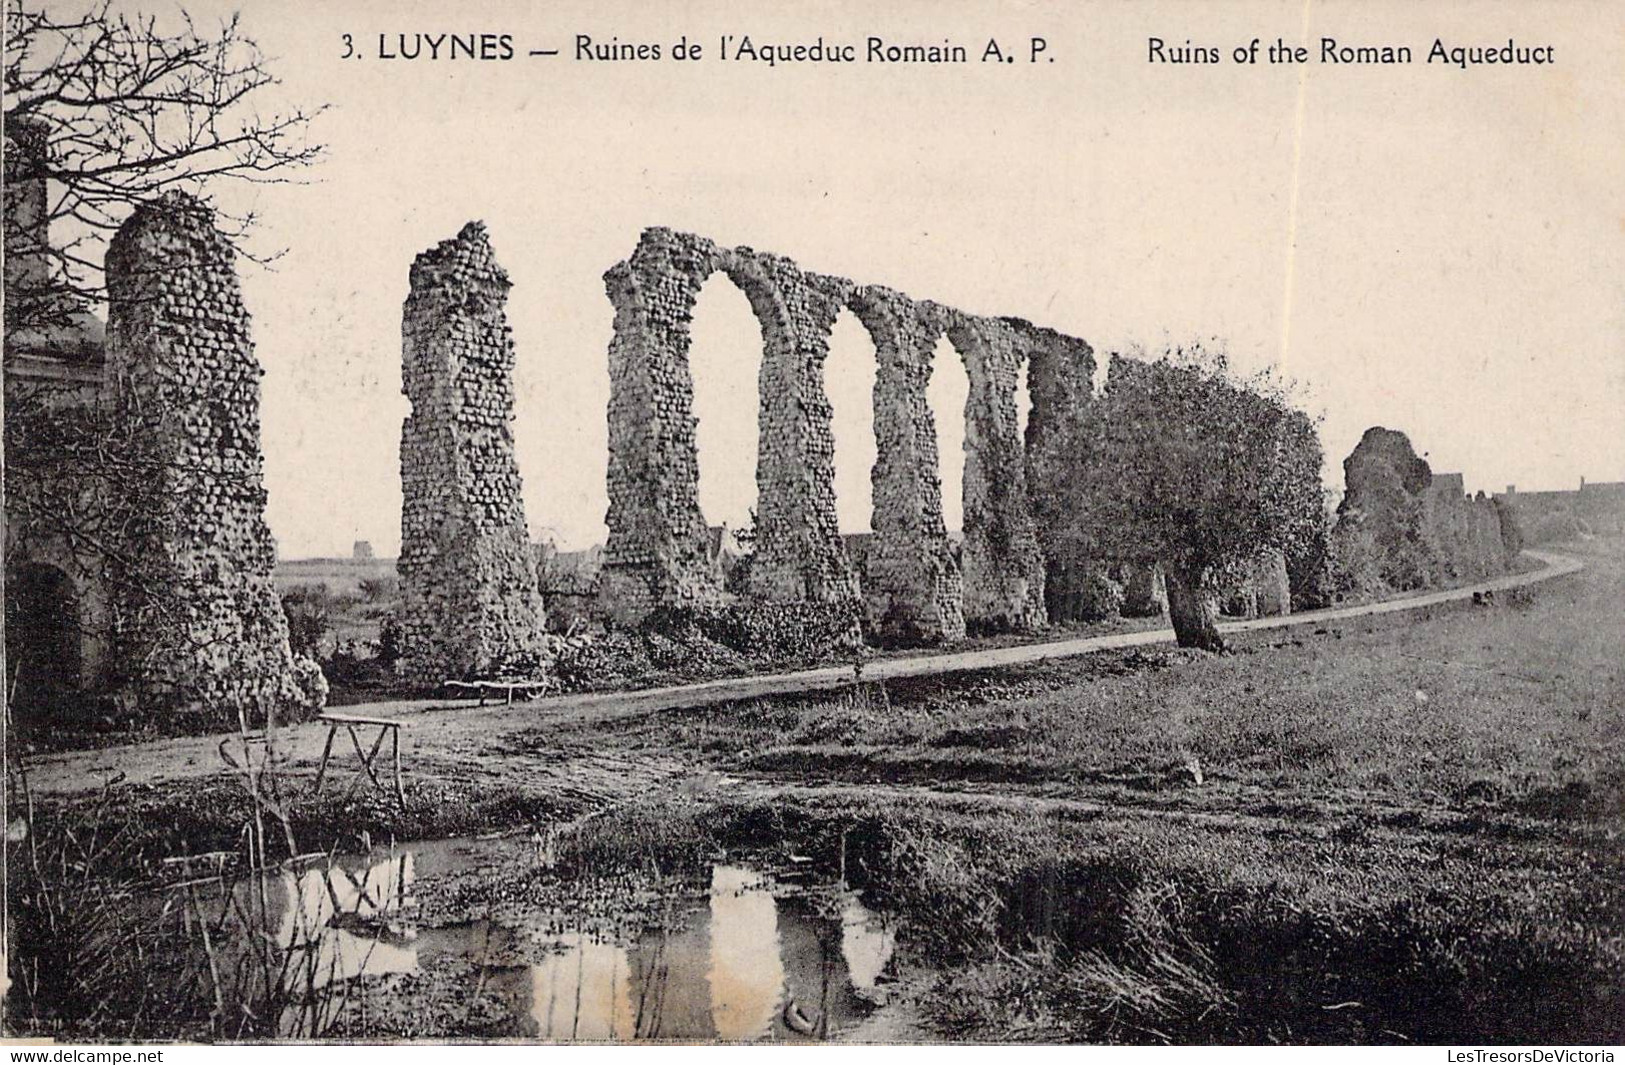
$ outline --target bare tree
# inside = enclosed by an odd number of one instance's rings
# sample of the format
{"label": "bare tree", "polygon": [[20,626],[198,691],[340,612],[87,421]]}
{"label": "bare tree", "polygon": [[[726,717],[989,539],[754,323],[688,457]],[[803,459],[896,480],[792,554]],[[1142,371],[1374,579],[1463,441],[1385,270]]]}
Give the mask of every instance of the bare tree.
{"label": "bare tree", "polygon": [[[5,246],[7,250],[6,305],[8,331],[62,325],[104,296],[101,248],[134,206],[175,187],[204,197],[219,182],[282,183],[319,158],[323,148],[309,139],[311,120],[325,108],[262,112],[260,107],[277,83],[256,43],[244,34],[235,16],[215,29],[203,30],[182,10],[174,27],[163,26],[155,15],[117,13],[107,0],[74,14],[30,7],[25,0],[5,0]],[[243,236],[257,221],[252,211],[220,213],[229,236]],[[253,258],[266,259],[274,254],[244,249]]]}

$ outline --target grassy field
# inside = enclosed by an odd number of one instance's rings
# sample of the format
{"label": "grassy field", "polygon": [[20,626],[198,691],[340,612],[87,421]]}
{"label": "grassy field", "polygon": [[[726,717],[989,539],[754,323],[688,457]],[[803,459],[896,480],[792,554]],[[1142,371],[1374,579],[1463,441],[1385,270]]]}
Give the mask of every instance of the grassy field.
{"label": "grassy field", "polygon": [[1186,776],[1195,765],[1209,783],[1282,792],[1356,790],[1375,800],[1442,802],[1556,813],[1620,813],[1625,790],[1625,625],[1625,566],[1617,553],[1598,553],[1583,576],[1413,625],[1349,624],[1215,656],[1169,649],[1095,656],[1003,670],[892,682],[851,691],[838,698],[758,700],[629,723],[618,742],[651,747],[690,746],[729,768],[890,781],[974,779],[1154,785]]}
{"label": "grassy field", "polygon": [[280,593],[294,587],[325,584],[332,593],[359,597],[362,593],[362,582],[366,580],[386,580],[396,577],[396,560],[392,558],[377,559],[317,558],[313,559],[278,560],[272,579]]}
{"label": "grassy field", "polygon": [[[325,614],[327,639],[334,647],[350,641],[377,641],[384,621],[398,606],[399,588],[394,559],[304,559],[278,561],[273,577],[277,594],[286,597],[291,593],[317,597]],[[333,648],[325,647],[322,652],[329,655]]]}
{"label": "grassy field", "polygon": [[[919,923],[915,945],[947,966],[921,995],[940,1033],[974,1039],[1618,1042],[1625,1030],[1625,611],[1625,561],[1618,542],[1590,541],[1584,574],[1496,604],[1406,625],[1334,629],[1222,656],[1145,651],[854,689],[837,698],[759,700],[632,722],[599,739],[634,750],[687,750],[741,782],[707,814],[730,827],[769,821],[776,836],[827,855],[839,830],[847,866]],[[658,803],[643,816],[670,818]]]}
{"label": "grassy field", "polygon": [[[479,884],[459,906],[557,888],[560,875],[588,881],[622,869],[679,873],[727,852],[769,867],[808,857],[902,919],[901,983],[930,1038],[1158,1042],[1620,1042],[1625,1028],[1625,541],[1596,539],[1562,548],[1585,557],[1586,570],[1483,607],[1273,633],[1222,656],[1160,649],[1105,653],[1008,669],[854,685],[837,693],[746,700],[617,719],[515,709],[500,728],[422,723],[407,807],[364,793],[341,802],[335,793],[289,802],[301,848],[355,847],[362,840],[422,838],[595,818],[562,871],[516,866]],[[114,786],[103,803],[127,819],[120,878],[138,881],[165,852],[232,848],[252,810],[230,779]],[[43,817],[83,823],[90,798],[49,807]],[[314,766],[297,759],[284,770],[296,785]]]}

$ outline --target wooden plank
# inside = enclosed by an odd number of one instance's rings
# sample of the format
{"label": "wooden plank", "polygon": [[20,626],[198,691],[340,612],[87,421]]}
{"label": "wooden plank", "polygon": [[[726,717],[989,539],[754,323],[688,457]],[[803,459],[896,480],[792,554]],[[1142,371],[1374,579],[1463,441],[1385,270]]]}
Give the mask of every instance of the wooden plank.
{"label": "wooden plank", "polygon": [[372,763],[378,752],[385,736],[389,734],[388,729],[380,729],[370,754],[364,751],[358,735],[351,724],[346,727],[355,750],[360,759],[361,769],[354,777],[341,802],[348,798],[358,784],[363,773],[370,779],[375,787],[383,787],[375,773]]}
{"label": "wooden plank", "polygon": [[329,731],[319,767],[312,790],[313,794],[320,790],[338,727],[337,723],[330,723]]}
{"label": "wooden plank", "polygon": [[371,717],[338,713],[322,713],[318,719],[327,722],[351,725],[359,724],[395,728],[411,726],[411,722],[390,718]]}
{"label": "wooden plank", "polygon": [[483,692],[506,692],[530,690],[541,690],[547,688],[550,682],[544,678],[506,681],[478,681],[446,680],[442,682],[442,687],[454,689],[466,689]]}
{"label": "wooden plank", "polygon": [[404,811],[406,804],[406,798],[402,781],[399,730],[392,731],[393,743],[393,757],[394,779],[396,795]]}

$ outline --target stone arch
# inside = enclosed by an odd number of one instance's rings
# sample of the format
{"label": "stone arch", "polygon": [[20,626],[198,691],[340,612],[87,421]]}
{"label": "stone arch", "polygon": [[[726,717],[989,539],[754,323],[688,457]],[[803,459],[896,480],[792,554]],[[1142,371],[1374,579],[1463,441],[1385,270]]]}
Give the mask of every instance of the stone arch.
{"label": "stone arch", "polygon": [[858,597],[856,575],[840,539],[834,492],[832,411],[823,380],[830,332],[851,283],[802,271],[792,260],[743,248],[721,253],[718,264],[748,296],[762,326],[763,350],[758,379],[759,395],[758,501],[756,534],[749,589],[753,597],[768,602],[848,602]]}
{"label": "stone arch", "polygon": [[[1054,494],[1073,435],[1074,395],[1087,398],[1093,361],[1087,344],[1017,319],[974,316],[891,290],[804,271],[790,260],[745,248],[725,249],[704,238],[656,227],[645,231],[634,254],[605,274],[606,289],[616,309],[611,371],[608,539],[600,588],[600,608],[610,616],[632,621],[657,606],[722,600],[704,517],[696,501],[696,457],[688,331],[698,288],[720,269],[747,295],[762,331],[763,351],[758,367],[757,535],[747,591],[759,600],[833,602],[861,594],[874,633],[887,642],[931,642],[963,636],[967,613],[982,629],[1033,629],[1045,626],[1046,551],[1036,513]],[[825,364],[834,323],[845,307],[851,309],[874,344],[872,518],[861,591],[842,537],[834,487],[834,436]],[[965,373],[964,563],[951,551],[945,524],[937,427],[928,395],[938,341],[954,352]]]}
{"label": "stone arch", "polygon": [[41,718],[85,690],[84,606],[79,588],[68,572],[55,565],[37,561],[19,561],[7,567],[5,600],[6,678],[11,707],[23,718]]}
{"label": "stone arch", "polygon": [[726,250],[703,238],[657,228],[646,231],[632,257],[605,273],[606,289],[617,311],[611,355],[609,531],[600,597],[606,614],[633,621],[657,606],[721,601],[722,581],[698,498],[690,327],[699,290],[713,273],[721,270],[746,295],[761,327],[763,352],[757,370],[758,431],[756,532],[748,588],[754,598],[776,602],[849,600],[857,595],[852,568],[841,547],[833,503],[829,409],[821,377],[827,334],[849,283],[804,273],[789,260],[742,248]]}

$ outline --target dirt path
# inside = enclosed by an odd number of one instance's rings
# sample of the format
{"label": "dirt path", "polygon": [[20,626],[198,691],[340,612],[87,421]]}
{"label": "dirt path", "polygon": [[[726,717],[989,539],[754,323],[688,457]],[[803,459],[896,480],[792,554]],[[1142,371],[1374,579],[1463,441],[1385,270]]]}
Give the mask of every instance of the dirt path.
{"label": "dirt path", "polygon": [[[642,691],[561,696],[528,703],[479,707],[471,701],[439,700],[398,701],[343,707],[345,713],[398,718],[402,721],[402,752],[407,774],[451,772],[504,779],[516,772],[557,776],[557,786],[618,793],[654,786],[681,776],[685,767],[675,759],[632,759],[591,751],[571,752],[563,762],[559,751],[522,755],[513,743],[547,723],[579,725],[749,697],[819,691],[851,682],[853,670],[844,666],[720,680]],[[97,790],[105,781],[122,775],[122,783],[151,785],[190,780],[226,772],[219,752],[222,744],[236,745],[236,734],[161,740],[89,751],[55,753],[27,759],[31,787],[36,795],[66,795]],[[1163,629],[989,649],[880,660],[864,666],[864,679],[877,680],[992,668],[1174,641],[1171,630]],[[1475,593],[1510,590],[1574,573],[1584,567],[1578,559],[1548,552],[1528,551],[1544,568],[1467,587],[1360,606],[1222,624],[1221,632],[1240,633],[1329,623],[1428,608],[1470,599]],[[294,767],[315,767],[327,738],[327,725],[314,721],[284,730],[278,745]],[[341,775],[346,775],[356,756],[341,732],[335,747]]]}

